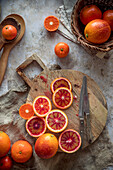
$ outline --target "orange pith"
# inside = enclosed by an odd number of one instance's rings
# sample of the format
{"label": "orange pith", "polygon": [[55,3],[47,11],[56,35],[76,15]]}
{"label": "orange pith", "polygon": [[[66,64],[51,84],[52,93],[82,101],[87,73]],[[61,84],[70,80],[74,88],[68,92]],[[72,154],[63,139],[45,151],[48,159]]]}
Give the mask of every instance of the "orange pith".
{"label": "orange pith", "polygon": [[72,93],[68,88],[62,87],[57,89],[56,89],[54,93],[53,94],[53,101],[54,105],[60,109],[65,109],[71,106],[71,105],[73,101],[73,97]]}
{"label": "orange pith", "polygon": [[20,107],[19,112],[20,116],[24,119],[28,119],[32,117],[34,114],[34,112],[32,104],[28,103],[24,104]]}
{"label": "orange pith", "polygon": [[56,31],[58,29],[59,25],[59,21],[57,17],[53,16],[49,16],[45,18],[44,23],[44,27],[49,31]]}
{"label": "orange pith", "polygon": [[41,117],[33,116],[32,118],[28,119],[28,121],[26,123],[26,129],[30,136],[31,135],[33,137],[38,137],[42,135],[44,132],[45,134],[46,128],[46,126],[45,119]]}
{"label": "orange pith", "polygon": [[51,110],[52,106],[51,102],[48,97],[44,96],[39,96],[35,98],[33,102],[33,107],[34,111],[37,116],[42,117],[46,116],[49,111]]}
{"label": "orange pith", "polygon": [[26,141],[22,140],[19,140],[15,142],[12,146],[11,151],[11,155],[14,161],[18,162],[19,163],[23,163],[27,161],[31,158],[33,149],[32,150],[32,146]]}
{"label": "orange pith", "polygon": [[50,84],[51,90],[54,94],[54,92],[57,88],[64,87],[68,88],[71,92],[72,88],[72,86],[69,80],[63,77],[59,77],[59,78],[54,79],[51,84],[51,86]]}
{"label": "orange pith", "polygon": [[53,132],[58,133],[62,131],[67,127],[68,121],[67,115],[62,111],[57,109],[53,109],[55,110],[52,110],[47,114],[46,119],[46,124],[49,130]]}
{"label": "orange pith", "polygon": [[72,153],[76,151],[80,148],[81,144],[81,138],[78,132],[72,129],[68,129],[68,130],[63,131],[60,136],[59,139],[59,146],[61,150],[68,153]]}

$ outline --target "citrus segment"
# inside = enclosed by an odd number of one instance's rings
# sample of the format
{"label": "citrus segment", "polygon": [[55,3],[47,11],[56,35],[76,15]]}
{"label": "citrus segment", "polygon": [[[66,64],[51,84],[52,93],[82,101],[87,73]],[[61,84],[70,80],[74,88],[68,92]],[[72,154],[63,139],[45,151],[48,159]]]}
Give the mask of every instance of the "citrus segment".
{"label": "citrus segment", "polygon": [[31,118],[27,120],[26,125],[26,129],[30,136],[31,135],[33,137],[38,137],[42,135],[44,132],[45,134],[46,128],[46,126],[45,119],[41,117],[34,116],[32,117]]}
{"label": "citrus segment", "polygon": [[26,162],[31,158],[33,150],[31,144],[26,141],[22,140],[20,140],[16,141],[12,146],[11,151],[11,156],[13,159],[15,161],[19,163],[23,163]]}
{"label": "citrus segment", "polygon": [[20,116],[24,119],[28,119],[32,117],[34,114],[34,112],[32,104],[28,103],[24,104],[20,107],[19,112]]}
{"label": "citrus segment", "polygon": [[50,131],[58,133],[62,131],[67,127],[68,121],[67,115],[62,111],[57,109],[56,110],[52,110],[47,114],[46,119],[46,124],[48,128]]}
{"label": "citrus segment", "polygon": [[52,82],[50,88],[51,86],[51,90],[54,94],[54,92],[57,88],[64,87],[68,88],[71,92],[72,88],[72,86],[69,80],[63,77],[61,77],[54,79]]}
{"label": "citrus segment", "polygon": [[73,97],[72,93],[68,88],[62,87],[57,89],[56,89],[54,93],[53,94],[53,101],[54,105],[60,109],[65,109],[71,106],[71,105],[73,101]]}
{"label": "citrus segment", "polygon": [[59,25],[59,21],[57,17],[53,16],[49,16],[47,17],[46,17],[44,21],[44,25],[45,29],[47,29],[49,31],[56,31],[58,29]]}
{"label": "citrus segment", "polygon": [[9,151],[10,150],[11,142],[9,137],[5,132],[1,131],[0,132],[0,157],[2,157],[6,155]]}
{"label": "citrus segment", "polygon": [[44,159],[48,159],[54,156],[56,153],[58,149],[58,141],[55,135],[54,135],[50,133],[46,133],[44,134],[37,139],[35,145],[35,151],[38,156]]}
{"label": "citrus segment", "polygon": [[59,138],[59,146],[61,150],[68,153],[72,153],[76,151],[80,148],[81,144],[81,138],[78,132],[72,129],[67,129],[69,130],[64,130],[66,131],[62,132]]}
{"label": "citrus segment", "polygon": [[37,116],[42,117],[46,116],[49,111],[51,110],[52,106],[51,102],[48,97],[44,96],[38,96],[38,98],[37,96],[33,102],[33,107],[34,111]]}

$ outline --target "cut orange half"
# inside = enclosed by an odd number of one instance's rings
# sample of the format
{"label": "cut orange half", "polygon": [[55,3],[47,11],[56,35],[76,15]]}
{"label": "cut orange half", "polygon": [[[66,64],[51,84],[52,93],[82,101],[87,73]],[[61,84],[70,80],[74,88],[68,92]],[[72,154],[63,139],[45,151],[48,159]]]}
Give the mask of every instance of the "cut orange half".
{"label": "cut orange half", "polygon": [[53,132],[58,133],[62,131],[67,127],[68,121],[67,115],[62,111],[57,109],[53,109],[55,110],[52,110],[47,114],[46,119],[46,124],[49,130]]}
{"label": "cut orange half", "polygon": [[44,25],[45,29],[47,29],[49,31],[56,31],[58,29],[59,25],[59,21],[57,17],[53,16],[49,16],[47,17],[46,17],[44,21]]}
{"label": "cut orange half", "polygon": [[19,115],[24,119],[28,119],[32,117],[34,114],[33,105],[29,103],[25,103],[27,104],[23,104],[20,108],[19,111]]}
{"label": "cut orange half", "polygon": [[81,144],[81,139],[80,134],[76,131],[72,129],[68,129],[68,130],[63,131],[60,136],[59,139],[59,146],[62,151],[69,153],[74,153],[75,152],[80,148]]}
{"label": "cut orange half", "polygon": [[50,84],[51,90],[54,94],[54,92],[57,88],[64,87],[68,88],[71,92],[72,88],[72,86],[69,80],[63,77],[59,77],[59,78],[54,79],[51,84],[51,86]]}
{"label": "cut orange half", "polygon": [[57,89],[56,89],[54,93],[53,94],[53,102],[56,107],[60,109],[65,109],[71,106],[71,105],[73,101],[73,97],[72,93],[68,88],[62,87]]}
{"label": "cut orange half", "polygon": [[45,117],[50,110],[52,109],[52,105],[50,99],[48,97],[44,96],[39,96],[35,98],[33,102],[33,108],[36,115],[40,117]]}
{"label": "cut orange half", "polygon": [[31,117],[31,118],[27,120],[26,125],[26,129],[30,136],[34,137],[38,137],[45,133],[46,129],[46,126],[45,119],[41,117],[35,116]]}

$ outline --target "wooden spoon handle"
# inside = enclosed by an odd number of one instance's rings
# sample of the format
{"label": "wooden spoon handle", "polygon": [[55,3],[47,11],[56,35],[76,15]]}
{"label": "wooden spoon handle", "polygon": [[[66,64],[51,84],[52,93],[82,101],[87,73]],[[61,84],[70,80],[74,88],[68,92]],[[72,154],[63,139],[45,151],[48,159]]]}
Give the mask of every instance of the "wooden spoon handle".
{"label": "wooden spoon handle", "polygon": [[0,39],[0,52],[3,46],[4,46],[4,41],[3,43],[2,39]]}
{"label": "wooden spoon handle", "polygon": [[1,86],[2,81],[3,80],[6,69],[8,60],[8,55],[9,57],[10,50],[4,47],[4,49],[0,59],[0,84]]}

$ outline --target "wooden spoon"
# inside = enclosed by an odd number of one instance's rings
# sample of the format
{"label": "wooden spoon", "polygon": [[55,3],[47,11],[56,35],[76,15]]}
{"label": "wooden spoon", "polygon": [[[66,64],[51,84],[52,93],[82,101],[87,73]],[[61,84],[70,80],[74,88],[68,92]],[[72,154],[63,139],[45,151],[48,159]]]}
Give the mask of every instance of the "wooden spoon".
{"label": "wooden spoon", "polygon": [[[0,51],[2,48],[5,44],[5,43],[9,43],[15,40],[18,36],[20,32],[20,25],[17,21],[16,19],[15,21],[15,18],[10,17],[12,18],[8,17],[7,19],[7,17],[1,22],[0,27]],[[2,35],[2,30],[4,26],[6,26],[7,25],[13,25],[17,30],[17,36],[12,40],[6,40]]]}
{"label": "wooden spoon", "polygon": [[10,14],[12,15],[8,15],[5,19],[6,21],[8,18],[8,22],[10,17],[10,20],[12,17],[12,22],[14,22],[16,24],[15,21],[19,24],[16,25],[17,26],[17,31],[18,31],[17,35],[15,39],[7,43],[6,44],[6,40],[5,42],[3,52],[0,59],[0,86],[2,82],[2,80],[3,80],[7,65],[8,59],[9,54],[11,50],[22,38],[24,34],[25,30],[25,24],[24,20],[20,15],[16,14]]}

